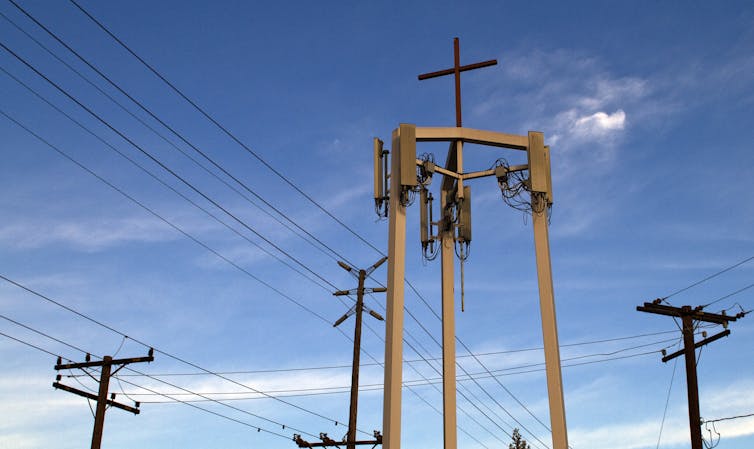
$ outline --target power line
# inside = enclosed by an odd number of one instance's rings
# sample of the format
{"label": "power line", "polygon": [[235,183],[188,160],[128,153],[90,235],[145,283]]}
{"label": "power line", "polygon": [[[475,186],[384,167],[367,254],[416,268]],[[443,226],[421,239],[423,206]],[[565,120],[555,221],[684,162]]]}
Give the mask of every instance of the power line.
{"label": "power line", "polygon": [[[56,55],[41,43],[23,30],[11,20],[3,15],[3,17],[45,50],[130,115],[198,166],[232,190],[261,211],[266,214],[327,256],[335,260],[334,254],[339,257],[344,258],[334,250],[264,198],[210,157],[196,145],[190,141],[129,93],[73,48],[19,5],[9,0],[23,13],[31,20],[108,83],[192,149],[203,158],[239,185],[245,190],[278,214],[321,246],[314,245],[314,243],[292,229],[287,224],[271,213],[254,202],[245,195],[177,146],[126,108],[119,102],[113,98]],[[327,249],[330,253],[326,252],[322,248]]]}
{"label": "power line", "polygon": [[[58,147],[54,145],[8,114],[3,110],[0,109],[0,113],[9,120],[26,131],[40,141],[100,181],[183,235],[243,273],[304,310],[318,318],[322,321],[329,324],[330,320],[316,312],[250,272],[216,250],[171,222],[132,196],[127,193],[72,157]],[[84,318],[88,319],[115,332],[120,334],[119,332],[97,321],[83,315],[79,315]],[[5,280],[16,285],[21,288],[25,289],[27,288],[1,275],[0,277]],[[66,309],[68,307],[47,298],[44,298]],[[80,314],[72,310],[69,310],[77,314]]]}
{"label": "power line", "polygon": [[[338,218],[299,187],[238,138],[204,109],[186,95],[152,66],[142,58],[85,9],[73,0],[69,0],[74,5],[100,28],[175,92],[235,142],[261,163],[273,173],[328,216],[364,243],[380,254],[384,255],[381,250],[375,246]],[[15,3],[13,0],[8,0]]]}
{"label": "power line", "polygon": [[284,260],[279,256],[270,251],[248,237],[178,190],[161,179],[155,174],[97,134],[53,103],[27,84],[1,66],[0,70],[40,100],[42,101],[86,132],[98,140],[109,149],[119,155],[137,168],[193,206],[201,211],[229,230],[257,248],[275,259],[311,282],[317,285],[327,291],[332,292],[329,288],[324,286]]}
{"label": "power line", "polygon": [[[102,29],[148,68],[164,82],[176,92],[204,115],[230,137],[244,148],[278,176],[318,207],[360,239],[379,252],[380,251],[325,209],[278,171],[270,165],[256,153],[244,144],[199,106],[185,95],[164,77],[113,34],[90,14],[74,1],[70,0],[74,5],[98,25]],[[509,394],[537,420],[538,418],[506,388],[501,383],[501,385]],[[15,5],[21,9],[16,3],[10,0]],[[480,365],[484,365],[479,361]]]}
{"label": "power line", "polygon": [[676,295],[692,288],[701,284],[718,276],[734,269],[752,260],[754,260],[754,256],[751,256],[737,263],[723,269],[700,280],[685,287],[675,291],[668,295],[663,298],[665,300]]}
{"label": "power line", "polygon": [[744,418],[753,417],[754,413],[750,413],[748,414],[740,415],[722,418],[720,418],[712,420],[703,420],[704,423],[713,423],[722,421],[740,419]]}
{"label": "power line", "polygon": [[[292,393],[279,395],[282,397],[298,397],[327,395],[348,393],[350,386],[344,385],[343,386],[331,387],[306,388],[282,390],[268,390],[267,393],[278,395],[280,393]],[[567,368],[626,359],[657,354],[658,350],[617,357],[612,357],[604,359],[578,363],[564,364],[562,368]],[[425,381],[417,379],[405,381],[403,386],[408,389],[412,387],[435,386],[442,382],[442,378],[430,378]],[[224,396],[250,394],[243,391],[224,391],[220,392],[204,392],[201,394]],[[383,383],[361,385],[358,391],[379,391],[383,390]],[[544,367],[530,370],[496,374],[496,376],[510,376],[544,371]],[[239,398],[224,398],[223,401],[239,401],[265,399],[259,396],[247,396]],[[149,396],[152,394],[142,393],[127,393],[134,396]],[[121,374],[120,377],[138,377],[140,374]],[[487,375],[476,375],[477,379],[484,379],[490,377]],[[467,382],[471,380],[461,377],[458,382]],[[151,374],[156,377],[167,376],[164,374]],[[79,377],[74,374],[67,377]],[[200,403],[207,400],[195,400]],[[430,403],[424,402],[433,407]],[[151,401],[141,401],[149,403]],[[185,393],[189,395],[193,393]]]}
{"label": "power line", "polygon": [[[159,378],[153,375],[147,374],[130,367],[125,367],[126,370],[133,372],[142,377],[146,377],[182,391],[188,394],[200,397],[206,400],[220,404],[240,412],[282,427],[283,429],[288,428],[295,431],[306,434],[310,436],[315,436],[314,434],[286,425],[282,423],[242,409],[229,405],[208,397],[202,393],[197,393],[185,388]],[[0,317],[30,331],[64,345],[85,354],[91,354],[91,352],[80,348],[32,327],[2,315]],[[259,394],[264,394],[263,392],[254,391]],[[273,398],[269,395],[264,395],[269,398]],[[133,384],[140,388],[146,388]],[[98,358],[103,358],[100,356],[94,356]],[[158,352],[168,355],[161,351]]]}
{"label": "power line", "polygon": [[[262,394],[271,399],[331,422],[341,422],[334,419],[271,395],[266,395],[265,393],[247,385],[224,376],[202,367],[194,363],[182,358],[164,351],[155,348],[155,351],[175,360],[197,369],[213,375],[219,378],[256,393]],[[126,334],[107,325],[58,302],[0,274],[0,278],[36,296],[63,308],[102,327],[122,336],[127,336]],[[147,347],[154,347],[132,337],[128,337],[133,341]],[[368,432],[360,431],[366,434]]]}
{"label": "power line", "polygon": [[657,441],[656,449],[659,449],[660,444],[663,431],[668,408],[669,402],[676,371],[678,359],[676,358],[673,364],[673,368],[670,381],[668,388],[664,409]]}
{"label": "power line", "polygon": [[[121,380],[128,384],[151,392],[170,399],[175,402],[182,403],[188,406],[214,415],[246,426],[255,429],[259,432],[263,432],[278,436],[287,440],[291,437],[242,421],[222,414],[173,397],[168,394],[163,393],[159,393],[146,387],[125,380]],[[0,332],[0,335],[41,352],[57,357],[58,355],[41,347],[18,338],[14,337],[3,332]],[[222,402],[214,401],[219,403],[222,404]]]}
{"label": "power line", "polygon": [[[128,139],[126,138],[120,133],[111,126],[105,122],[103,120],[103,123],[104,123],[115,132],[122,136],[123,137],[128,141]],[[80,103],[69,95],[64,91],[62,92],[74,100],[78,104],[83,107]],[[32,67],[30,67],[31,69],[36,71],[36,72],[42,76],[49,82],[51,81],[42,75]],[[96,116],[96,114],[94,114],[96,119],[97,117],[101,122],[102,120],[102,119]],[[8,47],[3,46],[7,49],[5,50],[10,50],[6,48]],[[56,84],[52,83],[50,83],[54,85]],[[316,275],[316,273],[313,273],[312,271],[312,273]],[[132,144],[134,143],[130,142],[128,143],[132,143]],[[90,112],[91,114],[91,111],[87,111]],[[26,65],[29,66],[29,64]],[[85,109],[87,108],[85,107],[84,107]],[[165,168],[164,165],[163,168]],[[200,194],[202,193],[200,192],[199,192]],[[211,199],[210,201],[212,202]],[[222,209],[221,206],[220,208]],[[138,150],[138,147],[137,148]],[[148,156],[149,158],[149,155]],[[158,163],[159,165],[159,162]],[[205,197],[206,199],[206,196]],[[219,205],[218,206],[219,208]],[[227,214],[227,211],[226,212]]]}
{"label": "power line", "polygon": [[[337,259],[332,254],[328,253],[294,230],[289,224],[259,205],[227,181],[216,174],[142,119],[72,66],[56,54],[45,45],[0,11],[0,16],[7,21],[41,48],[112,102],[114,104],[156,135],[163,141],[182,154],[207,173],[232,190],[252,205],[320,251],[332,259]],[[254,191],[248,187],[248,185],[237,179],[204,153],[192,143],[162,120],[140,102],[134,98],[79,54],[59,40],[64,45],[91,68],[133,102],[192,148],[233,179],[245,189],[302,231],[308,234],[308,232],[289,217],[266,201]],[[316,241],[334,253],[332,249],[315,237],[311,236]]]}
{"label": "power line", "polygon": [[[365,243],[370,246],[381,254],[382,252],[337,218],[331,213],[320,205],[302,190],[294,184],[291,181],[270,165],[252,150],[238,139],[224,127],[196,104],[187,97],[179,90],[147,63],[115,36],[105,27],[79,5],[74,2],[71,2],[76,6],[108,34],[131,53],[134,56],[187,101],[204,115],[230,137],[253,155],[268,168],[320,209],[347,229]],[[49,34],[68,49],[75,54],[98,73],[105,78],[121,91],[134,101],[132,97],[124,92],[108,78],[85,60],[69,46],[17,4],[14,0],[9,0],[20,10]],[[277,249],[285,254],[293,260],[316,276],[326,282],[326,280],[312,271],[267,240],[260,236],[262,238]],[[190,184],[186,184],[198,193],[214,204],[233,218],[240,222],[237,218],[200,192],[194,188]],[[412,285],[407,281],[410,286],[417,294],[422,301],[437,315],[431,307]],[[108,124],[103,121],[109,128],[134,145],[136,145]],[[508,389],[505,390],[521,405],[526,408]],[[479,386],[486,394],[492,398],[493,397],[480,386]],[[171,172],[175,176],[180,180],[186,183],[183,179]],[[83,107],[80,103],[64,92],[68,96],[78,103],[79,105]],[[154,160],[148,153],[144,153],[149,157]],[[167,126],[161,120],[157,119],[165,126]],[[425,332],[430,333],[422,326]],[[155,160],[158,164],[162,166],[160,162]],[[140,151],[145,151],[137,146]],[[252,228],[250,231],[255,232]],[[525,429],[525,426],[520,426]],[[199,151],[196,147],[195,150]],[[527,409],[530,414],[532,413]],[[97,117],[101,121],[103,120]],[[163,166],[167,171],[167,168]],[[245,226],[242,222],[240,223]],[[414,318],[415,321],[419,322]]]}
{"label": "power line", "polygon": [[[84,60],[85,63],[91,67],[109,81],[111,81],[106,77],[103,75],[105,74],[102,74],[94,67],[86,61]],[[126,93],[122,91],[123,90],[118,87],[120,86],[115,85],[116,89],[117,88],[126,95],[133,100],[133,98],[129,95]],[[158,120],[160,119],[156,117],[156,115],[155,117],[153,113],[152,115],[150,110],[149,112],[147,109],[147,112],[151,114],[150,115],[154,116],[154,118]],[[187,142],[190,146],[191,145],[189,141],[188,143],[184,138],[183,140]],[[60,41],[60,39],[56,38],[58,37],[53,35],[53,37],[54,37]],[[83,60],[84,59],[80,57],[80,55],[77,54],[77,56],[79,56],[79,58]],[[168,126],[163,123],[165,122],[160,121],[160,122],[164,124],[162,125]],[[66,45],[66,47],[70,49],[71,51],[73,49],[71,49]],[[61,40],[61,43],[65,45],[65,42],[64,44]],[[32,18],[33,21],[34,19],[33,17],[29,17]],[[45,29],[45,30],[48,31],[49,34],[49,30]],[[137,105],[138,103],[141,107],[141,103],[140,105],[137,101]],[[146,110],[146,108],[143,108],[142,106],[142,108]],[[65,115],[68,115],[64,113],[62,113]],[[297,269],[296,271],[300,273]],[[287,265],[290,267],[290,265],[286,264]],[[113,83],[111,82],[111,84],[115,84]],[[178,136],[182,138],[182,136]],[[199,150],[195,148],[197,151]],[[348,260],[347,258],[344,260]],[[109,95],[108,98],[110,98]],[[419,397],[421,398],[420,395]],[[36,23],[36,20],[35,21]],[[193,148],[193,145],[192,146]],[[193,158],[192,159],[193,161]],[[426,329],[425,330],[426,332]]]}
{"label": "power line", "polygon": [[[259,374],[285,372],[308,371],[342,369],[351,368],[351,365],[345,364],[340,364],[336,365],[310,366],[301,367],[275,368],[252,370],[225,371],[220,373],[229,375],[236,374]],[[561,348],[588,345],[599,343],[641,338],[671,333],[676,333],[676,330],[641,334],[613,338],[572,343],[560,345]],[[542,350],[541,346],[536,348],[529,348],[482,352],[475,353],[476,356],[486,356],[507,354]],[[678,339],[674,338],[672,339],[662,340],[647,344],[635,346],[608,353],[598,353],[580,356],[573,358],[563,360],[570,360],[601,355],[611,355],[629,349],[633,349]],[[162,373],[154,375],[167,376],[181,376],[204,375],[205,373],[197,372],[195,373]],[[423,362],[424,360],[433,361],[441,360],[441,357],[428,357],[424,359],[414,359],[404,360],[404,363],[410,363]],[[383,364],[379,362],[374,362],[370,363],[362,363],[361,366],[382,366]],[[456,357],[461,358],[472,357],[471,354],[461,354]]]}
{"label": "power line", "polygon": [[60,86],[15,52],[6,46],[4,43],[0,42],[0,46],[7,52],[39,76],[101,123],[159,166],[186,186],[219,209],[243,227],[257,236],[298,265],[333,288],[333,290],[337,290],[337,287],[286,251],[261,234],[243,220],[231,212],[165,164],[131,139]]}
{"label": "power line", "polygon": [[[272,286],[266,283],[210,247],[181,229],[144,205],[88,168],[71,157],[69,155],[47,141],[1,110],[0,111],[4,116],[24,129],[35,137],[66,158],[124,196],[152,214],[193,241],[219,257],[241,271],[274,291],[284,297],[295,303],[295,304],[329,324],[329,320],[323,317]],[[417,392],[410,390],[416,395],[424,401]],[[113,331],[120,334],[117,330],[111,329]],[[3,279],[10,280],[0,275]],[[342,334],[348,339],[348,335]]]}
{"label": "power line", "polygon": [[[177,385],[158,378],[152,375],[146,374],[130,367],[125,367],[126,370],[134,372],[142,376],[162,383],[185,392],[219,404],[248,415],[280,426],[284,429],[287,427],[292,430],[312,436],[316,435],[288,426],[282,423],[262,416],[221,402],[211,398],[201,393],[197,393]],[[42,331],[36,329],[32,327],[9,318],[1,314],[0,317],[30,331],[59,343],[88,355],[92,353],[69,343],[65,342]],[[101,359],[101,356],[94,356]]]}
{"label": "power line", "polygon": [[728,298],[754,287],[754,283],[752,283],[747,286],[728,294],[714,300],[708,303],[703,305],[702,308],[704,308]]}

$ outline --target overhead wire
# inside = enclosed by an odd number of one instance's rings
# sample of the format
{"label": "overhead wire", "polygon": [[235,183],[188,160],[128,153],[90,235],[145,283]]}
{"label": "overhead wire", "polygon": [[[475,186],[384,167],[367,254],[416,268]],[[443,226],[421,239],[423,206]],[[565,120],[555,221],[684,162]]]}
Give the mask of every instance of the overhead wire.
{"label": "overhead wire", "polygon": [[[74,67],[56,54],[52,50],[21,27],[4,13],[0,12],[0,16],[12,25],[46,52],[130,116],[173,148],[178,151],[211,176],[239,195],[250,204],[277,222],[332,259],[336,259],[335,257],[303,236],[299,232],[309,233],[289,217],[280,211],[244,183],[229,173],[195,145],[175,130],[109,78],[96,67],[61,40],[57,40],[120,92],[156,120],[227,175],[233,179],[246,190],[302,231],[295,231],[290,225],[268,210],[260,206],[246,195],[185,151],[109,94]],[[334,253],[332,249],[312,235],[313,239]],[[55,34],[50,35],[57,38]]]}
{"label": "overhead wire", "polygon": [[[29,288],[1,274],[0,278],[24,290],[33,295],[45,300],[100,326],[122,336],[127,334],[95,319]],[[265,394],[250,386],[214,372],[180,357],[157,348],[154,348],[155,352],[159,352],[165,356],[190,366],[195,369],[204,371],[226,381],[256,393]],[[265,395],[265,396],[289,406],[331,422],[339,421],[285,400],[271,395]],[[128,337],[133,341],[145,347],[154,347],[133,337]],[[358,430],[365,434],[370,434],[362,430]]]}
{"label": "overhead wire", "polygon": [[[198,393],[170,382],[165,381],[157,376],[145,373],[125,365],[125,370],[132,372],[141,377],[145,377],[156,381],[182,391],[187,394],[200,397],[204,399],[233,409],[240,412],[282,427],[283,429],[287,428],[311,436],[316,437],[316,435],[305,431],[245,410],[232,406],[230,406],[207,396],[202,393]],[[94,356],[101,359],[103,357],[94,355],[91,351],[87,351],[44,332],[0,314],[0,318],[4,319],[37,334],[85,354]],[[246,387],[258,394],[263,395],[268,398],[276,399],[274,397],[263,392]],[[175,359],[175,357],[155,349],[155,351],[167,356]],[[146,347],[146,344],[135,339],[134,341]],[[132,383],[139,388],[145,388]],[[304,410],[299,407],[295,407],[300,410]],[[89,375],[96,381],[98,380]],[[288,405],[292,405],[291,404],[283,402]],[[323,417],[321,414],[317,416]]]}
{"label": "overhead wire", "polygon": [[[171,397],[169,394],[156,392],[156,391],[129,381],[123,379],[123,382],[138,388],[140,388],[170,399],[175,402],[184,404],[191,407],[214,415],[246,426],[255,429],[259,432],[263,432],[281,437],[289,441],[289,436],[242,421],[203,407],[175,398]],[[21,339],[12,336],[0,331],[0,335],[24,345],[58,358],[59,355],[54,353],[39,346]],[[218,401],[213,401],[223,405],[228,405]],[[70,359],[63,359],[72,362]]]}
{"label": "overhead wire", "polygon": [[126,154],[97,134],[85,125],[43,96],[36,90],[11,73],[3,67],[0,66],[0,70],[7,76],[23,87],[41,101],[43,102],[75,124],[84,131],[99,141],[109,149],[149,176],[157,182],[177,195],[187,202],[207,215],[221,225],[257,248],[275,259],[311,282],[326,290],[331,292],[331,289],[323,285],[318,281],[310,277],[274,253],[249,238],[249,237],[227,223],[201,205],[184,194],[160,178],[154,173],[134,159]]}
{"label": "overhead wire", "polygon": [[[217,126],[254,156],[258,159],[267,167],[284,180],[301,194],[316,205],[320,209],[334,219],[339,223],[344,226],[352,233],[357,236],[357,237],[377,251],[382,254],[380,250],[366,240],[351,229],[341,221],[311,198],[311,197],[293,183],[281,173],[275,169],[257,154],[239,140],[237,138],[218,122],[216,121],[208,114],[195,103],[188,98],[166,79],[150,66],[142,59],[137,55],[121,41],[108,30],[92,16],[87,12],[79,5],[74,2],[71,2],[75,5],[99,26],[109,34],[125,48],[134,56],[143,63],[147,66],[159,77],[165,82],[174,90],[186,100],[190,103],[201,112]],[[133,101],[135,101],[131,96],[127,94],[110,80],[90,63],[82,58],[79,54],[63,41],[37,20],[13,0],[9,0],[13,5],[43,29],[55,39],[78,57],[99,74],[108,80],[112,84],[120,91],[129,97]],[[214,205],[230,215],[232,218],[236,218],[231,214],[230,214],[220,206],[200,192],[196,191],[201,195],[214,204]],[[106,122],[103,121],[104,124],[110,128],[115,132],[128,141],[129,139],[124,136],[119,132],[112,127]],[[421,300],[432,310],[431,306],[424,299],[420,294],[419,296]],[[83,105],[66,93],[62,92],[64,93],[80,105],[86,109]],[[512,395],[516,401],[520,403],[520,402],[510,391],[506,389],[508,393]],[[320,277],[320,279],[325,280],[319,276],[311,270],[306,270],[311,272],[316,276]],[[275,245],[265,239],[268,243],[275,247],[279,250]],[[412,286],[411,287],[418,295],[418,291]],[[165,123],[158,119],[164,126],[168,126]],[[32,67],[30,68],[39,74],[39,72]],[[164,168],[168,170],[168,169],[158,162],[156,162]],[[140,151],[144,152],[142,149],[137,147]],[[151,112],[147,111],[155,118]],[[292,257],[284,252],[288,257]],[[147,154],[148,157],[153,158]],[[428,332],[425,328],[425,332]],[[178,178],[183,181],[180,177]],[[415,318],[413,319],[418,322]],[[260,238],[265,238],[260,236]],[[479,387],[483,389],[480,385]],[[530,415],[532,413],[529,411]],[[291,259],[295,261],[295,259]],[[103,120],[99,119],[101,121]]]}
{"label": "overhead wire", "polygon": [[[187,232],[177,225],[168,220],[120,188],[108,181],[100,175],[95,172],[72,157],[67,153],[45,139],[20,122],[0,108],[0,114],[26,131],[59,154],[134,203],[186,237],[243,273],[299,307],[323,321],[329,324],[328,319],[252,273],[210,246]],[[7,281],[15,284],[16,283],[1,275],[0,277]],[[103,325],[102,323],[96,321],[96,324]],[[66,306],[56,303],[65,308]],[[19,284],[15,285],[24,288]],[[109,329],[116,332],[114,329]]]}
{"label": "overhead wire", "polygon": [[703,305],[702,308],[705,308],[711,305],[719,302],[723,300],[731,297],[749,289],[753,287],[754,287],[754,283],[752,283],[731,293],[725,295],[709,302]]}
{"label": "overhead wire", "polygon": [[[331,386],[285,389],[267,390],[268,394],[329,391],[346,392],[351,388],[347,385]],[[569,364],[563,364],[563,368],[578,366],[585,364],[601,363],[652,354],[656,354],[678,344],[671,344],[658,349],[617,357],[611,357],[585,362]],[[529,368],[544,365],[543,362],[513,366],[491,371],[495,376],[504,376],[543,371],[544,367],[535,370],[519,371],[525,368]],[[403,380],[409,386],[420,386],[438,383],[442,381],[442,377],[436,377],[430,378],[424,377],[420,378]],[[198,372],[190,373],[151,373],[151,375],[159,377],[192,377],[209,374]],[[484,372],[476,372],[459,377],[458,382],[470,381],[470,376],[479,379],[485,379],[490,377],[490,373]],[[383,383],[361,384],[366,392],[373,388],[382,388]],[[233,372],[226,372],[218,371],[219,374],[230,375],[241,373],[248,373],[247,371]],[[563,361],[580,360],[586,356],[567,358]],[[224,392],[215,394],[241,394],[246,392]],[[603,354],[590,354],[592,358]],[[139,375],[123,374],[127,377]],[[623,352],[634,348],[624,348]],[[616,351],[611,354],[622,352]]]}
{"label": "overhead wire", "polygon": [[712,423],[730,420],[741,419],[750,417],[754,417],[754,413],[750,413],[748,414],[739,415],[709,420],[704,420],[705,423]]}
{"label": "overhead wire", "polygon": [[669,403],[677,366],[678,358],[676,358],[673,364],[673,368],[670,381],[667,392],[665,404],[658,436],[657,444],[655,449],[659,449],[663,431]]}
{"label": "overhead wire", "polygon": [[[260,374],[284,372],[309,371],[340,369],[348,369],[353,368],[351,364],[342,363],[335,365],[312,366],[249,370],[225,371],[222,374]],[[642,338],[649,336],[660,335],[677,332],[674,330],[668,331],[640,334],[632,336],[628,336],[564,344],[560,345],[560,348],[590,345],[600,343]],[[535,348],[527,348],[496,351],[478,352],[474,355],[481,356],[498,355],[543,350],[542,346]],[[201,372],[195,372],[191,373],[161,373],[162,376],[201,375],[206,374]],[[649,344],[634,346],[628,349],[648,346],[653,344],[657,344],[678,339],[674,338],[654,342]],[[584,356],[579,356],[578,358],[601,355],[611,355],[627,349],[606,353],[597,353]],[[382,362],[373,362],[371,363],[361,363],[360,366],[383,366]],[[443,357],[435,356],[425,358],[428,360],[434,361],[441,360]],[[407,359],[403,363],[421,362],[424,360],[418,359]],[[471,354],[458,354],[457,358],[471,357]]]}
{"label": "overhead wire", "polygon": [[[191,148],[204,159],[231,179],[242,188],[267,206],[312,240],[306,238],[291,228],[277,217],[258,205],[245,195],[177,146],[109,95],[56,55],[44,45],[20,28],[16,23],[4,16],[5,18],[49,53],[91,85],[126,112],[213,177],[217,179],[258,209],[278,222],[329,257],[335,260],[333,254],[337,256],[337,252],[324,242],[272,204],[221,165],[155,113],[118,84],[56,34],[38,20],[25,9],[12,0],[8,0],[18,9],[38,26],[119,92],[152,118]],[[314,245],[313,240],[321,246]],[[323,248],[330,252],[324,251]]]}
{"label": "overhead wire", "polygon": [[[230,132],[217,122],[195,103],[188,98],[166,79],[115,36],[78,4],[74,0],[70,1],[76,6],[113,38],[125,48],[134,56],[147,66],[159,77],[165,82],[174,90],[201,112],[209,119],[230,136],[249,151],[275,173],[297,190],[308,199],[316,204],[308,195],[297,187],[289,180],[268,164],[249,148],[233,136]],[[322,207],[318,205],[321,209],[341,224],[343,223]],[[350,231],[359,237],[355,232],[349,228]],[[375,250],[379,251],[377,248],[370,244]],[[369,244],[367,241],[362,238],[365,243]],[[10,1],[18,6],[14,1]]]}
{"label": "overhead wire", "polygon": [[[189,238],[248,275],[261,282],[258,278],[246,270],[236,264],[218,252],[181,229],[135,199],[86,167],[55,146],[50,143],[13,118],[3,111],[0,111],[7,118],[20,126],[35,137],[83,169],[123,195],[160,219]],[[322,320],[329,323],[327,319],[289,297],[270,285],[267,285],[272,289],[295,303],[309,312],[313,314]]]}
{"label": "overhead wire", "polygon": [[[21,124],[14,120],[13,120],[14,122],[20,126],[21,126]],[[3,113],[3,115],[7,115],[5,116],[9,118],[11,117],[8,117],[7,114]],[[67,158],[72,159],[69,156],[65,155]],[[420,399],[424,400],[423,399],[420,395],[419,394]],[[60,152],[59,149],[56,149],[56,151]],[[31,131],[27,129],[29,128],[24,128],[28,131]],[[40,136],[36,135],[34,136],[40,138],[38,137]],[[328,321],[327,320],[323,318],[324,321]],[[414,393],[418,395],[418,393],[414,392]],[[461,430],[464,432],[465,432],[465,430]],[[361,431],[363,432],[361,433],[367,433],[365,432]],[[45,143],[49,143],[45,141]],[[171,224],[171,226],[175,226]],[[197,240],[193,239],[191,240],[195,240],[195,241]],[[473,436],[470,437],[474,438]],[[34,135],[33,132],[32,134]],[[81,164],[76,164],[79,165]],[[112,185],[111,187],[113,187]]]}
{"label": "overhead wire", "polygon": [[720,275],[730,271],[742,265],[754,260],[754,255],[744,259],[739,262],[725,268],[708,276],[685,287],[677,290],[666,296],[661,299],[665,300],[699,285],[712,279]]}
{"label": "overhead wire", "polygon": [[105,126],[137,150],[187,187],[223,212],[234,221],[267,243],[296,264],[336,290],[337,288],[321,275],[313,270],[298,259],[263,235],[225,207],[168,166],[163,162],[95,112],[67,91],[14,51],[0,41],[0,46],[7,52],[72,101],[94,118]]}
{"label": "overhead wire", "polygon": [[[276,169],[256,152],[243,142],[204,109],[191,99],[146,61],[142,58],[78,3],[72,0],[71,3],[128,52],[168,86],[225,134],[244,149],[247,153],[251,155],[273,173],[306,199],[357,238],[377,252],[382,254],[382,251],[354,230],[319,203],[282,173]],[[16,3],[12,0],[8,0],[14,3]]]}

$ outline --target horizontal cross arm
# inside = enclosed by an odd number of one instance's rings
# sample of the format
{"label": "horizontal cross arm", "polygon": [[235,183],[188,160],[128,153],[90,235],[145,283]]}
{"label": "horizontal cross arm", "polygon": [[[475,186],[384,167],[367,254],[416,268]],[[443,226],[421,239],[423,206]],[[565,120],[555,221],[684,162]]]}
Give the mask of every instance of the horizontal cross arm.
{"label": "horizontal cross arm", "polygon": [[[62,384],[58,382],[54,382],[52,385],[54,388],[63,390],[98,402],[98,396],[94,394],[88,392],[82,391],[72,387]],[[139,414],[140,412],[139,408],[132,407],[116,402],[112,400],[106,400],[107,404],[113,407],[119,408],[124,410],[135,414]]]}
{"label": "horizontal cross arm", "polygon": [[[730,330],[726,330],[724,331],[695,343],[694,348],[699,348],[703,346],[719,339],[727,336],[730,334]],[[675,358],[683,354],[685,349],[681,349],[662,358],[662,362],[666,362]]]}
{"label": "horizontal cross arm", "polygon": [[[104,359],[99,361],[94,361],[78,363],[60,364],[56,364],[54,368],[56,370],[83,368],[101,366],[105,364]],[[109,365],[116,365],[154,361],[154,356],[147,356],[145,357],[141,357],[121,359],[114,359],[108,362]]]}
{"label": "horizontal cross arm", "polygon": [[[482,62],[466,65],[459,67],[459,72],[462,72],[490,66],[493,66],[497,64],[497,60],[489,60]],[[442,70],[434,72],[418,75],[418,80],[424,80],[432,78],[454,74],[455,72],[455,67],[450,69]]]}
{"label": "horizontal cross arm", "polygon": [[318,442],[310,443],[304,440],[296,440],[296,444],[301,448],[326,447],[336,447],[347,446],[348,444],[359,445],[375,445],[382,444],[382,440],[362,440],[356,441],[349,443],[342,441],[336,441]]}
{"label": "horizontal cross arm", "polygon": [[416,141],[461,141],[469,143],[520,150],[527,150],[528,144],[528,136],[522,136],[490,131],[459,127],[416,127]]}
{"label": "horizontal cross arm", "polygon": [[695,320],[720,324],[736,321],[738,317],[719,314],[714,314],[691,308],[686,306],[682,307],[676,307],[653,303],[645,302],[643,306],[637,306],[638,311],[676,317],[689,316]]}

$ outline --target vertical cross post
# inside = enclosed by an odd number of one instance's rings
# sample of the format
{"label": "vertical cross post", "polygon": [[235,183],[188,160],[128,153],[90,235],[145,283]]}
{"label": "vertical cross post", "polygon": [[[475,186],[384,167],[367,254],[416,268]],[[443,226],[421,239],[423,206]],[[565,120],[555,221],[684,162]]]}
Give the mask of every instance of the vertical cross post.
{"label": "vertical cross post", "polygon": [[[454,296],[455,231],[448,214],[458,198],[463,196],[463,180],[444,176],[442,185],[441,204],[444,217],[440,232],[442,283],[442,308],[443,402],[443,425],[444,449],[457,449],[457,399],[456,376]],[[461,72],[498,64],[496,60],[490,60],[461,67],[459,38],[455,37],[454,42],[454,68],[419,75],[417,79],[421,80],[454,74],[455,107],[456,127],[462,127],[461,86]],[[463,142],[459,140],[450,143],[445,169],[457,173],[463,173]]]}

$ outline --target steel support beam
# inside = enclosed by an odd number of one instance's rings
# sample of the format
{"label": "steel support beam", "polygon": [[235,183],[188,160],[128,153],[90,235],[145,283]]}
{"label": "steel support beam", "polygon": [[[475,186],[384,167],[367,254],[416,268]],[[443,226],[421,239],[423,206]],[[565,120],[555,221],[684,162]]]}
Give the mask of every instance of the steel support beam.
{"label": "steel support beam", "polygon": [[403,346],[404,305],[405,255],[406,231],[406,207],[401,203],[402,187],[400,183],[401,161],[401,130],[405,125],[401,125],[392,135],[392,148],[389,207],[388,264],[386,325],[383,410],[383,446],[387,449],[399,449],[401,440],[401,401]]}
{"label": "steel support beam", "polygon": [[[444,176],[441,197],[441,208],[443,215],[442,226],[440,230],[442,285],[442,355],[443,399],[443,425],[444,449],[457,449],[457,406],[455,332],[454,293],[455,234],[448,207],[448,197],[452,198],[455,194],[458,184],[454,185],[453,178]],[[453,172],[462,172],[462,141],[457,141],[450,144],[448,156],[446,160],[446,169]]]}
{"label": "steel support beam", "polygon": [[[553,449],[567,449],[568,445],[559,346],[550,254],[548,228],[548,206],[545,192],[532,192],[531,198],[532,214],[537,271],[543,339],[545,355],[546,373],[552,435]],[[544,141],[543,134],[538,132],[529,132],[529,152],[544,152]]]}

